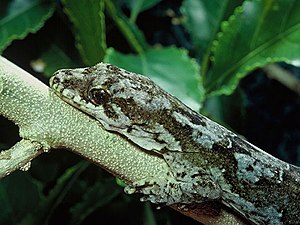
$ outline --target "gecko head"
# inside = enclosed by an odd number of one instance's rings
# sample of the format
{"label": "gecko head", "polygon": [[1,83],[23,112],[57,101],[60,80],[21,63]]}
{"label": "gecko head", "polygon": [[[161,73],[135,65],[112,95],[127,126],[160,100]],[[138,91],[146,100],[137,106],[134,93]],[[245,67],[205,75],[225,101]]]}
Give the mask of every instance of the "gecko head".
{"label": "gecko head", "polygon": [[161,98],[162,90],[149,79],[141,75],[129,72],[112,65],[103,63],[100,63],[92,67],[73,69],[65,69],[57,71],[50,80],[50,86],[58,96],[68,103],[76,107],[100,121],[105,128],[109,130],[129,129],[133,123],[139,124],[144,123],[149,117],[151,112],[156,109],[165,102],[161,102],[157,99]]}
{"label": "gecko head", "polygon": [[98,120],[106,130],[117,132],[125,136],[133,142],[144,149],[151,150],[159,150],[166,148],[177,150],[181,150],[180,146],[168,129],[164,127],[165,121],[170,122],[170,117],[168,116],[174,108],[179,108],[180,104],[174,98],[164,91],[147,77],[133,73],[105,63],[100,63],[92,67],[86,68],[58,70],[50,80],[50,86],[57,95],[66,102]]}
{"label": "gecko head", "polygon": [[[104,64],[98,64],[97,66],[84,68],[70,69],[65,69],[59,70],[53,74],[50,80],[50,86],[54,91],[57,95],[70,104],[77,107],[81,106],[83,107],[100,105],[107,102],[110,95],[109,94],[108,87],[103,85],[105,82],[107,76]],[[102,100],[104,102],[99,102]]]}

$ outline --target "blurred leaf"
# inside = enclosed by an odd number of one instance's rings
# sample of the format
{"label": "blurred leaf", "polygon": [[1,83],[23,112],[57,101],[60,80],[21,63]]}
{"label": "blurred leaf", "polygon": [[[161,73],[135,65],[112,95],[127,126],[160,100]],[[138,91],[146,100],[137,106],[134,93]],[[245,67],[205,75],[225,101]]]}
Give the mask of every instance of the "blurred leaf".
{"label": "blurred leaf", "polygon": [[86,190],[86,191],[81,202],[77,204],[73,207],[70,209],[71,213],[71,224],[80,224],[86,217],[92,213],[97,209],[112,201],[113,197],[114,198],[121,193],[121,188],[119,188],[116,184],[115,180],[112,176],[111,178],[98,182],[93,186]]}
{"label": "blurred leaf", "polygon": [[56,185],[54,187],[49,194],[43,201],[39,202],[39,205],[32,210],[30,214],[29,212],[18,225],[37,224],[47,224],[49,219],[52,215],[54,211],[63,200],[70,189],[78,178],[81,173],[89,166],[89,163],[85,161],[81,161],[81,162],[66,170],[57,181]]}
{"label": "blurred leaf", "polygon": [[137,10],[138,13],[148,9],[154,6],[160,2],[162,1],[160,0],[126,0],[124,1],[126,4],[132,11]]}
{"label": "blurred leaf", "polygon": [[53,1],[48,0],[15,0],[7,1],[1,0],[0,5],[0,53],[14,40],[19,39],[23,39],[27,34],[31,32],[33,33],[39,30],[43,26],[45,22],[54,12],[54,8]]}
{"label": "blurred leaf", "polygon": [[67,15],[68,15],[69,19],[73,22],[75,30],[75,36],[77,43],[77,47],[85,64],[90,66],[95,64],[102,60],[104,56],[106,48],[105,26],[104,7],[104,0],[97,0],[99,1],[91,0],[61,0],[65,7],[64,10]]}
{"label": "blurred leaf", "polygon": [[136,25],[136,24],[132,23],[123,13],[116,3],[115,5],[114,2],[110,0],[105,0],[105,4],[107,8],[108,12],[110,16],[114,21],[127,40],[127,41],[136,52],[140,54],[144,52],[144,50],[148,48],[148,45],[143,34]]}
{"label": "blurred leaf", "polygon": [[54,72],[58,70],[58,69],[69,68],[73,68],[77,66],[67,54],[60,48],[55,44],[52,44],[40,57],[41,60],[46,64],[45,68],[43,72],[46,76],[46,77],[50,78]]}
{"label": "blurred leaf", "polygon": [[126,187],[127,185],[125,182],[118,178],[115,178],[115,180],[118,186],[119,185],[121,187]]}
{"label": "blurred leaf", "polygon": [[214,0],[207,1],[201,0],[185,0],[182,5],[181,10],[184,16],[186,16],[186,20],[183,25],[186,27],[190,34],[195,48],[198,52],[195,54],[203,56],[207,50],[210,44],[215,37],[216,33],[219,29],[221,20],[222,20],[226,6],[230,0],[222,0],[224,1]]}
{"label": "blurred leaf", "polygon": [[144,54],[139,56],[130,54],[126,55],[118,52],[111,48],[107,52],[107,54],[104,60],[105,61],[121,67],[127,70],[149,76],[154,81],[167,91],[175,96],[195,110],[199,110],[200,105],[203,100],[204,95],[200,80],[198,79],[199,75],[199,68],[197,63],[192,59],[188,57],[186,50],[173,47],[166,48],[150,49],[144,52]]}
{"label": "blurred leaf", "polygon": [[14,172],[13,174],[1,180],[0,185],[0,220],[0,224],[17,224],[18,221],[33,211],[38,207],[39,203],[42,199],[42,188],[41,184],[31,178],[28,173],[22,172]]}
{"label": "blurred leaf", "polygon": [[182,5],[181,10],[186,19],[183,25],[184,25],[189,32],[190,33],[195,50],[196,57],[200,59],[201,63],[201,74],[205,74],[208,69],[209,65],[209,61],[210,51],[213,41],[216,37],[216,35],[220,28],[221,21],[228,18],[237,6],[241,4],[244,0],[225,0],[221,1],[217,0],[212,0],[208,1],[204,0],[185,0]]}
{"label": "blurred leaf", "polygon": [[143,225],[157,225],[153,211],[149,202],[147,202],[144,206],[144,221]]}
{"label": "blurred leaf", "polygon": [[211,95],[231,94],[236,87],[240,79],[244,77],[250,71],[258,67],[262,67],[267,64],[280,61],[291,63],[295,65],[299,65],[300,55],[300,13],[300,1],[292,0],[273,0],[259,1],[246,1],[242,7],[238,8],[228,22],[224,22],[221,33],[219,34],[218,39],[214,44],[213,51],[214,56],[212,59],[213,64],[212,71],[204,76],[204,82],[207,93]]}
{"label": "blurred leaf", "polygon": [[134,23],[139,13],[152,7],[160,2],[162,0],[125,0],[126,5],[131,9],[130,21]]}

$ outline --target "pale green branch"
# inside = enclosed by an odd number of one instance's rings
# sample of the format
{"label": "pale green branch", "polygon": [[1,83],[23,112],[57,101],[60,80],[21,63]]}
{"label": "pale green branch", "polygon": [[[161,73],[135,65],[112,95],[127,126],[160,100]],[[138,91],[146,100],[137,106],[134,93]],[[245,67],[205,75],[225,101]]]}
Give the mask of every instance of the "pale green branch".
{"label": "pale green branch", "polygon": [[8,150],[2,151],[0,153],[0,178],[2,178],[8,175],[12,172],[18,169],[22,170],[27,171],[30,167],[31,160],[37,156],[42,153],[42,146],[38,143],[23,139]]}

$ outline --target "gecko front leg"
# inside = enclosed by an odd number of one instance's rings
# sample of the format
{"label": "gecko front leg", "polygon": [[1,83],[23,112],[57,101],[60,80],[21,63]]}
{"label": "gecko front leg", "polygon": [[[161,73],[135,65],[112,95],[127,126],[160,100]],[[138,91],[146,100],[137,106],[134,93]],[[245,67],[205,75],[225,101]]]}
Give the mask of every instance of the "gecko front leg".
{"label": "gecko front leg", "polygon": [[140,180],[126,187],[125,190],[128,194],[137,193],[141,193],[145,195],[141,200],[148,200],[154,203],[157,203],[171,205],[177,203],[185,204],[196,203],[202,203],[208,201],[213,201],[220,200],[222,195],[222,191],[218,184],[214,181],[210,172],[193,165],[182,156],[186,153],[168,152],[163,155],[170,169],[167,174],[158,175]]}

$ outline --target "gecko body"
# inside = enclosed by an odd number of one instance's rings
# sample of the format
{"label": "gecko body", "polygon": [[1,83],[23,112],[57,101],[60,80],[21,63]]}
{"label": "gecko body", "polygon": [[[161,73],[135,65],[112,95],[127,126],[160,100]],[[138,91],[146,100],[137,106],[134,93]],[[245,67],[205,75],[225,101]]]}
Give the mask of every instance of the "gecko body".
{"label": "gecko body", "polygon": [[[99,121],[106,130],[120,135],[133,144],[138,146],[143,151],[153,151],[165,160],[171,172],[163,176],[153,175],[128,185],[124,190],[128,193],[141,193],[145,194],[144,200],[149,200],[154,203],[161,203],[169,205],[177,203],[183,204],[200,203],[208,201],[220,201],[256,224],[281,224],[282,212],[273,205],[278,195],[267,187],[271,185],[280,187],[284,172],[289,167],[283,168],[279,161],[274,160],[271,156],[265,154],[259,149],[220,125],[199,114],[162,89],[147,77],[133,73],[109,64],[100,63],[92,67],[73,69],[65,69],[57,71],[50,80],[50,85],[54,92],[63,100]],[[270,193],[268,199],[257,196],[257,193]],[[272,166],[268,164],[270,160],[274,162]],[[260,185],[261,179],[264,185]]]}

